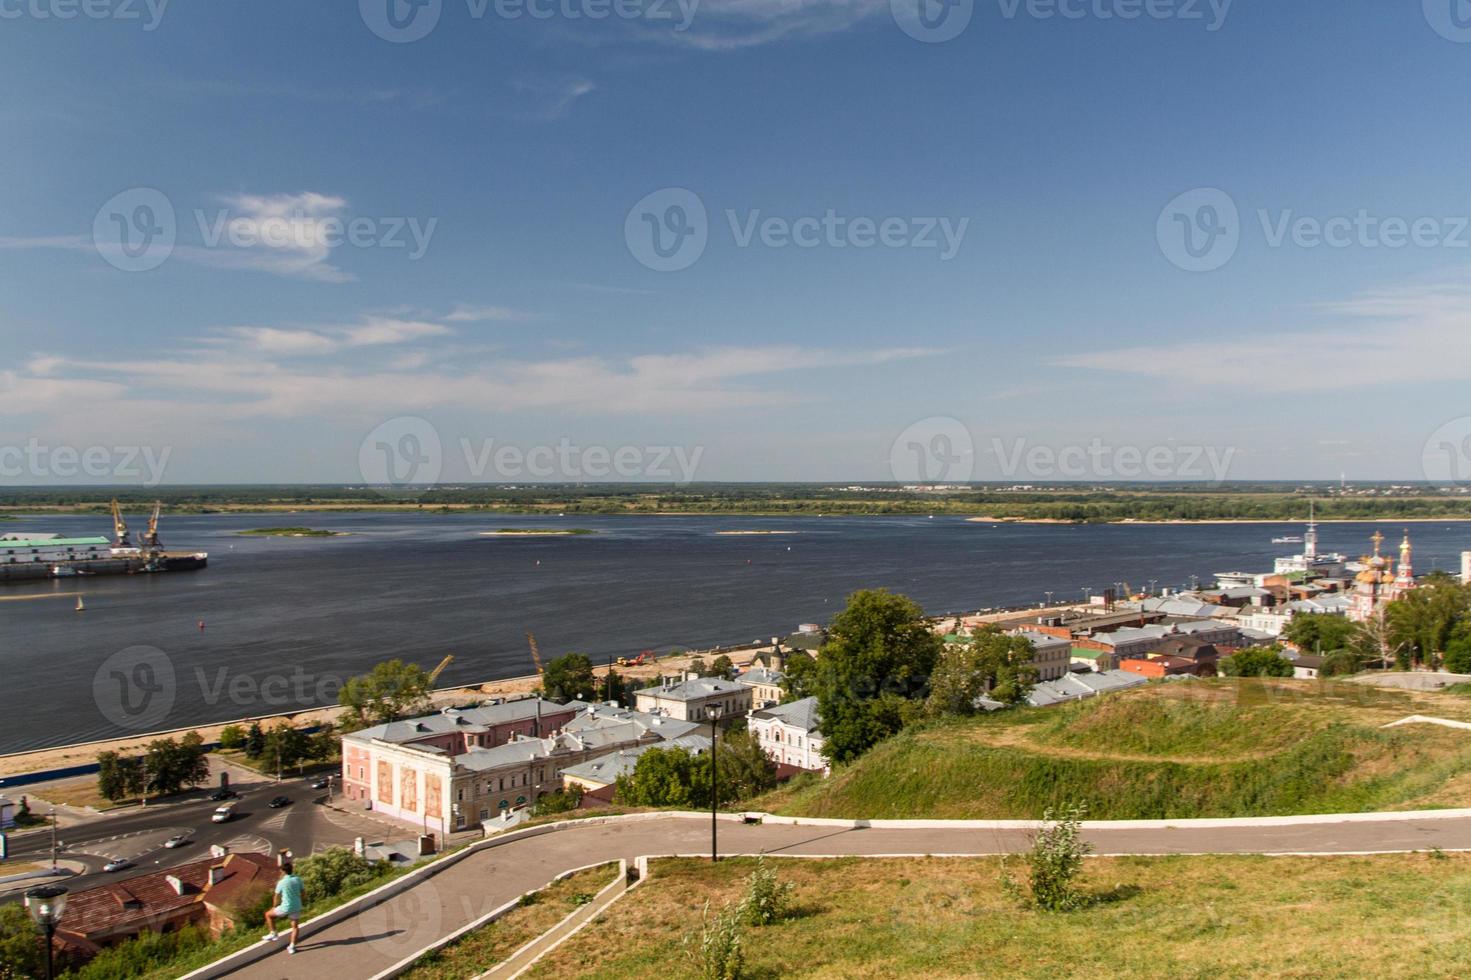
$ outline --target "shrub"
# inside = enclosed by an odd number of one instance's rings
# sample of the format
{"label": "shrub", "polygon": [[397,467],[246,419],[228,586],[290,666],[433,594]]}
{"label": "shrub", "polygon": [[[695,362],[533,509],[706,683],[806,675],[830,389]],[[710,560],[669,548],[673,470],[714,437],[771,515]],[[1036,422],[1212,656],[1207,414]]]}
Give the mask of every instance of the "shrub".
{"label": "shrub", "polygon": [[581,786],[574,786],[568,789],[563,789],[544,794],[537,799],[531,809],[531,816],[536,817],[552,815],[571,811],[577,809],[580,804],[584,791]]}
{"label": "shrub", "polygon": [[780,882],[775,872],[764,865],[764,857],[758,857],[756,867],[747,879],[746,891],[739,905],[740,918],[747,924],[756,927],[770,925],[786,917],[793,885],[789,882]]}
{"label": "shrub", "polygon": [[164,968],[184,953],[203,948],[210,942],[209,933],[197,926],[190,925],[175,931],[162,933],[145,932],[114,947],[106,949],[85,965],[69,974],[77,980],[116,980],[143,975]]}
{"label": "shrub", "polygon": [[220,730],[219,739],[220,748],[228,750],[239,749],[245,745],[246,739],[246,730],[240,726],[231,724]]}
{"label": "shrub", "polygon": [[[1057,815],[1050,807],[1044,814],[1044,825],[1033,840],[1033,845],[1026,857],[1030,870],[1030,906],[1043,911],[1054,912],[1074,911],[1086,905],[1086,896],[1076,888],[1075,882],[1081,871],[1084,857],[1092,851],[1092,845],[1081,839],[1081,818],[1087,813],[1084,805],[1067,805]],[[1019,891],[1003,869],[1003,885],[1015,894]]]}
{"label": "shrub", "polygon": [[346,890],[371,881],[386,874],[390,869],[386,862],[376,862],[360,856],[345,848],[331,848],[295,862],[296,873],[302,880],[307,900],[313,902],[332,897]]}
{"label": "shrub", "polygon": [[727,906],[712,917],[708,900],[704,907],[700,933],[687,935],[684,941],[686,953],[694,964],[703,980],[740,980],[744,975],[744,957],[738,911]]}

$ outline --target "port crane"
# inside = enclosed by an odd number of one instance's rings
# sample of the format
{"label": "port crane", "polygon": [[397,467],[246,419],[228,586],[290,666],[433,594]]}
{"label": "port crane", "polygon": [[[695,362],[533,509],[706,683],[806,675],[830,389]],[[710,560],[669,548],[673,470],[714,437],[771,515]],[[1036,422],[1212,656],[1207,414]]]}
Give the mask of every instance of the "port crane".
{"label": "port crane", "polygon": [[431,672],[428,676],[427,685],[431,690],[435,682],[442,673],[455,659],[454,655],[447,655],[443,659]]}
{"label": "port crane", "polygon": [[529,631],[526,634],[529,645],[532,658],[536,667],[538,678],[544,676],[544,667],[540,655],[538,645],[533,633]]}
{"label": "port crane", "polygon": [[114,524],[116,541],[116,548],[131,548],[131,542],[128,529],[118,502],[115,497],[111,502],[111,512]]}
{"label": "port crane", "polygon": [[162,506],[161,501],[156,501],[149,519],[146,533],[143,538],[143,546],[152,550],[160,550],[162,546],[158,532],[158,527]]}

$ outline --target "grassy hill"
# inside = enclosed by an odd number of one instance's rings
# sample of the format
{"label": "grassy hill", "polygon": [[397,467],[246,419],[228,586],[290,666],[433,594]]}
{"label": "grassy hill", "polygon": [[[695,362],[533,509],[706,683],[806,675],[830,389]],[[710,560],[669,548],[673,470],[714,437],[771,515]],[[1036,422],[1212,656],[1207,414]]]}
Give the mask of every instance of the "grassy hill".
{"label": "grassy hill", "polygon": [[[1471,901],[1471,855],[1412,854],[1363,857],[1211,857],[1107,858],[1087,861],[1082,885],[1098,902],[1082,912],[1055,915],[1023,910],[999,887],[999,861],[992,859],[845,860],[767,860],[782,878],[794,884],[795,917],[747,932],[743,942],[749,978],[1033,977],[1038,978],[1418,977],[1471,975],[1471,921],[1463,911]],[[650,880],[603,918],[546,956],[529,975],[533,978],[699,977],[680,940],[698,929],[705,900],[715,909],[739,897],[753,861],[737,859],[714,864],[689,860],[656,862]]]}
{"label": "grassy hill", "polygon": [[1415,713],[1471,721],[1471,701],[1451,695],[1381,690],[1348,683],[1218,679],[1156,685],[1050,709],[1026,709],[921,727],[889,740],[826,780],[805,778],[750,805],[790,815],[862,818],[1036,818],[1049,806],[1084,800],[1093,819],[1137,819],[1277,815],[1465,805],[1471,801],[1471,732],[1420,724],[1384,730],[1383,725]]}

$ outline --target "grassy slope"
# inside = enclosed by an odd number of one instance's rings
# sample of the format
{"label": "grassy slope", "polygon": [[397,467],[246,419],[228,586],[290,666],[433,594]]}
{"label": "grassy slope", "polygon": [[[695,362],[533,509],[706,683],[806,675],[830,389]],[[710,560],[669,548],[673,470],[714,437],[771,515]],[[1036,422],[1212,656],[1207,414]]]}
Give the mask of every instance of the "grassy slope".
{"label": "grassy slope", "polygon": [[[1101,902],[1079,913],[1050,915],[1021,910],[999,887],[996,859],[771,861],[781,877],[795,883],[796,917],[744,935],[749,976],[845,978],[1014,976],[1027,977],[1417,977],[1471,974],[1471,855],[1415,855],[1350,858],[1125,858],[1089,860],[1083,883]],[[530,977],[698,977],[679,944],[698,924],[706,897],[716,907],[737,897],[753,862],[733,859],[714,866],[695,861],[658,862],[651,880],[537,965]]]}
{"label": "grassy slope", "polygon": [[409,980],[451,980],[478,975],[504,960],[526,943],[555,926],[578,907],[573,901],[578,895],[593,896],[614,879],[617,865],[607,864],[579,872],[538,892],[534,904],[517,908],[493,923],[468,935],[445,949],[422,958],[403,976]]}
{"label": "grassy slope", "polygon": [[1462,805],[1471,797],[1471,734],[1422,724],[1384,731],[1382,724],[1416,713],[1468,720],[1471,704],[1453,696],[1380,690],[1342,683],[1220,680],[1153,686],[1051,709],[1011,711],[1001,715],[939,724],[890,739],[828,780],[808,780],[754,802],[750,807],[797,815],[866,818],[1028,818],[1067,801],[1086,801],[1094,819],[1129,819],[1267,815]]}

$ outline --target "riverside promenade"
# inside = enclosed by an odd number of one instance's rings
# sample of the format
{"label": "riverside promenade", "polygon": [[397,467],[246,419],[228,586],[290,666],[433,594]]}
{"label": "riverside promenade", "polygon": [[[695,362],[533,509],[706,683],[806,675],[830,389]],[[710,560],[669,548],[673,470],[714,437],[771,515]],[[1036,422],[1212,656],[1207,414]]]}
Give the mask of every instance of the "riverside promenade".
{"label": "riverside promenade", "polygon": [[[217,977],[261,978],[374,977],[449,934],[572,868],[644,856],[701,856],[710,853],[709,815],[663,813],[566,822],[505,834],[445,858],[438,873],[417,875],[304,925],[298,953],[288,956],[283,942],[261,943],[187,976],[193,980]],[[1396,813],[1177,821],[1102,821],[1085,824],[1085,836],[1101,855],[1147,855],[1233,853],[1321,855],[1471,849],[1471,809]],[[721,855],[756,854],[797,857],[866,856],[983,856],[1024,851],[1036,823],[1027,821],[828,821],[763,816],[762,824],[744,824],[739,815],[723,815],[719,827]]]}

